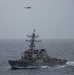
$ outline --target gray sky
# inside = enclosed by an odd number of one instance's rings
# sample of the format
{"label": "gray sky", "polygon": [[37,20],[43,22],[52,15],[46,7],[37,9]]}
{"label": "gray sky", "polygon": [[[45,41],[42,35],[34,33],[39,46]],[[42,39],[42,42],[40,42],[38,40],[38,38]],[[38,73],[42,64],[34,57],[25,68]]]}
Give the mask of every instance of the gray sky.
{"label": "gray sky", "polygon": [[[7,39],[12,38],[10,39],[14,38],[19,39],[19,38],[21,39],[22,38],[26,38],[27,33],[28,34],[31,34],[33,31],[33,29],[36,29],[36,33],[40,35],[41,38],[56,39],[74,39],[74,0],[0,0],[0,38]],[[31,9],[27,9],[23,8],[26,6],[30,6],[33,8]]]}

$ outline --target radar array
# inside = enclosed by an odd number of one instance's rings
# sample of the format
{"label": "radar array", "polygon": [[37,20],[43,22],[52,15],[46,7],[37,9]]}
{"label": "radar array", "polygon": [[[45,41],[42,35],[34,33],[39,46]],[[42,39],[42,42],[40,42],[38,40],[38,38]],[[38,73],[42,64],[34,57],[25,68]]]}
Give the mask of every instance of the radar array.
{"label": "radar array", "polygon": [[32,34],[33,35],[28,35],[26,36],[31,38],[32,39],[28,40],[25,41],[30,43],[30,45],[29,46],[31,50],[34,50],[35,48],[35,43],[40,42],[42,41],[40,40],[36,40],[34,39],[40,36],[36,35],[35,34],[35,28],[34,31]]}

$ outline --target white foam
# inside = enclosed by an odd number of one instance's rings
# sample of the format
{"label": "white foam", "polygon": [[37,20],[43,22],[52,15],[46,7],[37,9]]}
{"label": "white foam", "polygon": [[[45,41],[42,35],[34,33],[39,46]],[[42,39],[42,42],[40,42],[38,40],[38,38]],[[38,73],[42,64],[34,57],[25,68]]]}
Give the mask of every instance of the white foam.
{"label": "white foam", "polygon": [[68,66],[74,66],[74,61],[69,61],[65,64]]}
{"label": "white foam", "polygon": [[58,68],[63,68],[67,65],[61,65],[63,66],[60,65],[55,67]]}
{"label": "white foam", "polygon": [[48,66],[42,66],[39,68],[51,68]]}

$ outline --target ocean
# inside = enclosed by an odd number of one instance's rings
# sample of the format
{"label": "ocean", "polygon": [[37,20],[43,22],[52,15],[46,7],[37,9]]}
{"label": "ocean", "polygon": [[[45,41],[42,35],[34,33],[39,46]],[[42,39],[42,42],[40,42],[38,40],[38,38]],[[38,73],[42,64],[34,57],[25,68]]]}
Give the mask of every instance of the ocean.
{"label": "ocean", "polygon": [[45,48],[46,49],[49,56],[57,58],[66,59],[69,61],[65,64],[67,65],[61,65],[63,66],[58,65],[53,67],[43,66],[37,69],[27,69],[11,70],[10,64],[9,66],[8,61],[9,60],[13,60],[22,58],[21,57],[21,53],[28,49],[28,44],[30,44],[24,41],[26,40],[22,39],[0,39],[0,75],[74,75],[74,40],[70,39],[56,39],[46,40],[42,40],[42,42],[36,44],[36,48],[41,49],[41,48]]}

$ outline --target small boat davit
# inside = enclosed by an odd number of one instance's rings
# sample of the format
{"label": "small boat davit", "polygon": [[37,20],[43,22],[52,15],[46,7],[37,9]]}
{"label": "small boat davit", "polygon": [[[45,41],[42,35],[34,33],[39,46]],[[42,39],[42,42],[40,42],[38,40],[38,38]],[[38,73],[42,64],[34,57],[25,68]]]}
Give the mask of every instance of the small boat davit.
{"label": "small boat davit", "polygon": [[47,53],[46,49],[39,49],[41,50],[36,49],[35,44],[35,43],[40,42],[42,41],[40,40],[34,40],[38,37],[40,36],[36,35],[35,34],[35,28],[34,31],[32,34],[33,35],[28,35],[26,36],[32,38],[29,40],[25,40],[30,43],[29,46],[29,48],[22,53],[21,58],[22,59],[14,60],[8,60],[9,63],[11,67],[11,69],[25,68],[37,68],[41,66],[49,66],[50,67],[51,66],[62,65],[66,64],[67,60],[65,59],[59,59],[50,57]]}

